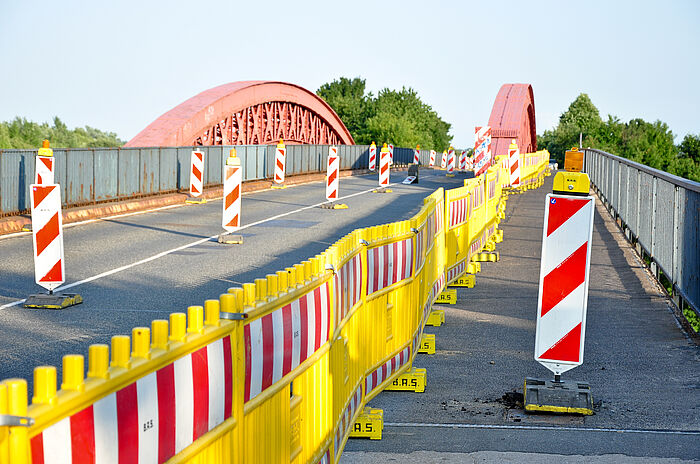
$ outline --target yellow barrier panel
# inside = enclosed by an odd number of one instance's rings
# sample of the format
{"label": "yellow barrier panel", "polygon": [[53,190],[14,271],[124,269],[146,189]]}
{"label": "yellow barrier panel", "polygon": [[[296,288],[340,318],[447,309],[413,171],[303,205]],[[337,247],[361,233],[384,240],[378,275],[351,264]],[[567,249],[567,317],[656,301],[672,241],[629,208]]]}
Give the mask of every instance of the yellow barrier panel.
{"label": "yellow barrier panel", "polygon": [[[111,345],[90,345],[85,379],[83,356],[64,356],[62,383],[58,389],[56,367],[42,366],[35,369],[33,397],[27,409],[27,388],[25,380],[10,379],[0,382],[0,414],[12,421],[0,428],[0,463],[44,462],[44,456],[71,461],[89,461],[98,456],[117,456],[123,461],[150,460],[158,462],[337,462],[354,422],[369,401],[404,374],[425,380],[425,373],[412,367],[432,305],[449,282],[459,277],[474,254],[480,252],[495,235],[505,199],[502,188],[507,181],[507,169],[499,157],[494,166],[478,178],[466,180],[463,187],[446,191],[439,189],[425,199],[421,210],[409,220],[355,230],[320,254],[294,266],[230,289],[226,294],[163,320],[153,321],[150,328],[134,328],[130,336],[113,336]],[[527,154],[527,176],[538,182],[547,166],[548,153]]]}

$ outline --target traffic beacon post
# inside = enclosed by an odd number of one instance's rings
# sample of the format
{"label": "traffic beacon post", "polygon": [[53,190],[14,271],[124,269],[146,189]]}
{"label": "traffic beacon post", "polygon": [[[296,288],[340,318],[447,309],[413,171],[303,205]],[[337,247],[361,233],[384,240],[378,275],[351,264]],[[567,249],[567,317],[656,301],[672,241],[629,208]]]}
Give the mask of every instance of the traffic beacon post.
{"label": "traffic beacon post", "polygon": [[561,374],[583,363],[584,343],[594,209],[594,199],[589,194],[590,182],[587,174],[581,172],[583,167],[583,153],[574,148],[566,152],[565,165],[566,172],[558,172],[554,179],[553,193],[547,194],[545,210],[541,259],[534,359],[554,373],[554,380],[525,378],[524,399],[525,410],[529,412],[543,411],[589,415],[593,414],[589,383],[563,380]]}
{"label": "traffic beacon post", "polygon": [[229,156],[227,159],[223,170],[224,178],[223,204],[222,211],[222,228],[226,231],[218,236],[218,242],[224,244],[243,244],[242,236],[238,234],[233,233],[241,227],[241,193],[242,171],[240,160],[237,156],[236,149],[231,147]]}

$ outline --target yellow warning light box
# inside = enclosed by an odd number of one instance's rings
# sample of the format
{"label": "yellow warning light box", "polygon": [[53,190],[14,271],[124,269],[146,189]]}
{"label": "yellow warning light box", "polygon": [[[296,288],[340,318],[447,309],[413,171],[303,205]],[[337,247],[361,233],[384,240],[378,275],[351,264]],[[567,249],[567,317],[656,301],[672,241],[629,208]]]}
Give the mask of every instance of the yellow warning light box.
{"label": "yellow warning light box", "polygon": [[571,150],[565,152],[565,161],[564,165],[565,171],[570,172],[582,172],[583,168],[583,152],[578,151],[578,147],[572,147]]}
{"label": "yellow warning light box", "polygon": [[558,172],[555,176],[553,182],[553,193],[562,195],[587,196],[590,190],[590,180],[587,174],[582,172],[583,166],[583,152],[578,151],[577,147],[574,147],[565,153],[565,172]]}

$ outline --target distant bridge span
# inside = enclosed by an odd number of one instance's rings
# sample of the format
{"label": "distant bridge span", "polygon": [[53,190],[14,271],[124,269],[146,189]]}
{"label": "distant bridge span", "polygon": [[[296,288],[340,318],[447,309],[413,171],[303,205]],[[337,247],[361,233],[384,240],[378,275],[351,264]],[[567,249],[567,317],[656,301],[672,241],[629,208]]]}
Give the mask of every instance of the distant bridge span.
{"label": "distant bridge span", "polygon": [[506,155],[508,147],[512,139],[516,139],[521,153],[531,153],[537,151],[535,111],[533,90],[531,84],[504,84],[499,91],[493,106],[488,125],[492,128],[492,152],[496,155]]}
{"label": "distant bridge span", "polygon": [[177,106],[159,117],[124,146],[131,147],[207,145],[250,145],[274,143],[281,138],[290,143],[311,144],[354,144],[353,138],[334,110],[323,100],[312,92],[294,84],[272,81],[241,81],[222,85],[202,92]]}

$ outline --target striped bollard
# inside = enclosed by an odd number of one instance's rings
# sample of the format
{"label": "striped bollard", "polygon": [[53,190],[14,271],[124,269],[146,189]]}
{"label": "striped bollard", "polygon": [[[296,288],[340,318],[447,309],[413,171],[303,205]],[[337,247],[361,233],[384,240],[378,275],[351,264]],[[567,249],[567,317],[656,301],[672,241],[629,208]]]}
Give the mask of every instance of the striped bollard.
{"label": "striped bollard", "polygon": [[463,152],[460,154],[459,163],[459,169],[462,171],[466,171],[467,167],[467,156],[465,151],[461,151]]}
{"label": "striped bollard", "polygon": [[242,167],[236,153],[236,148],[231,148],[229,156],[224,167],[224,186],[222,206],[222,227],[226,232],[218,236],[218,242],[226,244],[243,244],[242,235],[235,235],[232,233],[240,228],[241,220],[241,197]]}
{"label": "striped bollard", "polygon": [[42,185],[54,184],[54,160],[53,153],[48,140],[43,140],[42,147],[38,151],[36,158],[35,184]]}
{"label": "striped bollard", "polygon": [[413,163],[417,165],[420,164],[420,145],[417,145],[415,150],[414,151],[414,156]]}
{"label": "striped bollard", "polygon": [[448,150],[447,172],[447,176],[450,177],[454,176],[455,165],[456,163],[454,148],[451,145]]}
{"label": "striped bollard", "polygon": [[436,154],[435,150],[430,150],[430,156],[429,167],[431,167],[431,168],[435,166]]}
{"label": "striped bollard", "polygon": [[515,140],[513,140],[509,146],[508,155],[508,160],[510,176],[509,183],[512,188],[520,186],[520,155],[519,148]]}
{"label": "striped bollard", "polygon": [[389,161],[389,165],[393,165],[393,159],[394,145],[392,144],[388,144],[389,154],[390,154]]}
{"label": "striped bollard", "polygon": [[56,184],[43,185],[31,184],[30,189],[30,202],[32,222],[32,237],[34,254],[35,282],[49,291],[49,294],[40,294],[30,295],[24,303],[24,307],[56,309],[60,309],[83,302],[79,294],[54,294],[53,290],[65,282],[65,273],[60,185]]}
{"label": "striped bollard", "polygon": [[338,199],[339,193],[339,165],[338,146],[330,146],[329,151],[327,164],[326,187],[326,197],[327,203],[321,205],[322,208],[327,209],[348,209],[347,205],[343,204],[335,204],[334,201]]}
{"label": "striped bollard", "polygon": [[206,203],[206,199],[200,198],[203,191],[203,184],[204,162],[205,156],[203,152],[198,150],[192,151],[191,158],[190,181],[189,197],[186,201],[186,203],[197,204],[201,204]]}
{"label": "striped bollard", "polygon": [[276,189],[282,189],[287,187],[284,184],[285,179],[286,157],[286,148],[282,139],[279,140],[281,141],[277,144],[275,152],[275,156],[274,181],[272,187]]}
{"label": "striped bollard", "polygon": [[[529,411],[546,411],[576,413],[587,415],[593,414],[590,386],[582,381],[561,381],[561,374],[582,364],[583,359],[594,209],[594,198],[588,194],[590,183],[587,174],[581,173],[583,162],[582,156],[577,166],[572,166],[568,173],[560,172],[555,176],[553,193],[547,194],[546,199],[542,244],[535,344],[535,360],[554,373],[554,381],[525,378],[525,409]],[[566,152],[567,159],[571,152]]]}
{"label": "striped bollard", "polygon": [[376,153],[377,149],[376,145],[374,141],[372,141],[372,142],[369,149],[369,170],[374,171],[376,168]]}
{"label": "striped bollard", "polygon": [[385,142],[380,152],[379,167],[379,188],[372,191],[375,193],[389,193],[393,190],[387,188],[389,184],[390,176],[390,152],[388,147]]}
{"label": "striped bollard", "polygon": [[441,165],[441,169],[446,169],[447,165],[447,152],[445,149],[442,154]]}

